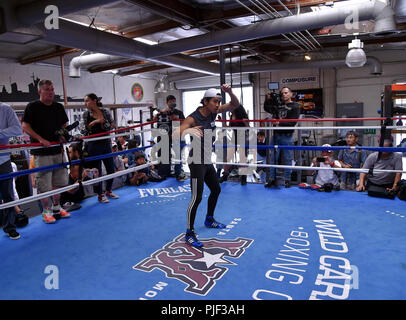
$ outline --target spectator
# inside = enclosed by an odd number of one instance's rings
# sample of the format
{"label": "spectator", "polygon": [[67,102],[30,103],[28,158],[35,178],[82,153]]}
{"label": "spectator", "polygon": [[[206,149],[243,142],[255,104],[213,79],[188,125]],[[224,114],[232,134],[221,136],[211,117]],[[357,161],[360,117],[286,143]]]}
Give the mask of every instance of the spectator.
{"label": "spectator", "polygon": [[[21,125],[14,111],[9,105],[0,102],[0,144],[4,145],[8,144],[9,138],[20,135],[22,134]],[[16,213],[13,206],[2,210],[2,218],[0,222],[4,231],[10,239],[15,240],[20,238],[20,234],[16,230],[15,220],[16,218]],[[13,178],[0,180],[0,203],[2,202],[6,203],[14,200],[13,191]],[[10,157],[10,153],[0,153],[0,175],[13,172]]]}
{"label": "spectator", "polygon": [[127,137],[125,136],[118,136],[117,139],[117,146],[119,151],[123,151],[128,149],[128,144]]}
{"label": "spectator", "polygon": [[[125,169],[124,159],[123,159],[122,155],[118,155],[114,157],[113,157],[115,172],[121,171]],[[113,187],[116,188],[123,186],[123,183],[124,185],[126,179],[126,175],[121,175],[123,176],[115,177],[113,180]],[[114,153],[118,152],[118,147],[117,143],[113,141],[112,144],[112,152]]]}
{"label": "spectator", "polygon": [[[84,127],[83,134],[88,135],[101,133],[109,131],[115,127],[114,122],[109,111],[103,108],[99,98],[93,93],[92,93],[85,96],[84,102],[87,109],[89,109],[83,113]],[[87,144],[87,151],[89,157],[100,155],[108,154],[112,152],[111,141],[110,139],[101,139],[103,140],[89,141]],[[103,183],[101,182],[96,185],[94,189],[98,196],[99,202],[108,203],[109,201],[107,197],[114,199],[120,198],[112,192],[113,179],[106,180],[106,192],[103,191]],[[86,167],[91,168],[96,167],[101,176],[102,170],[102,161],[106,169],[107,174],[111,174],[115,172],[113,159],[110,157],[102,160],[97,160],[90,162],[86,162]]]}
{"label": "spectator", "polygon": [[69,157],[71,160],[75,160],[80,159],[80,155],[81,151],[80,148],[80,144],[78,143],[73,143],[69,146],[68,150],[69,152]]}
{"label": "spectator", "polygon": [[[158,127],[166,131],[168,135],[169,139],[169,144],[172,148],[172,122],[177,121],[184,120],[185,117],[182,111],[176,109],[176,99],[173,95],[169,95],[166,99],[166,108],[154,116],[153,120],[158,122]],[[175,176],[178,181],[185,181],[187,178],[182,169],[182,163],[176,163],[174,166]],[[170,176],[171,167],[171,163],[165,164],[163,163],[158,165],[158,171],[160,176],[165,177]],[[180,156],[182,152],[182,147],[180,147]],[[185,143],[183,140],[179,142],[183,144]],[[158,137],[158,142],[160,141],[160,137]]]}
{"label": "spectator", "polygon": [[[261,149],[260,146],[265,146],[266,144],[266,136],[264,131],[259,131],[257,134],[257,146],[259,147],[257,150],[257,159],[258,163],[262,164],[266,164],[266,149]],[[267,168],[263,167],[257,172],[259,174],[261,182],[265,183],[266,179],[266,176]]]}
{"label": "spectator", "polygon": [[[243,106],[239,105],[231,114],[230,120],[248,120],[248,116]],[[230,173],[231,165],[224,165],[224,171],[222,176],[219,180],[220,183],[226,181]],[[230,162],[234,156],[237,150],[237,147],[231,147],[227,149],[227,157],[226,162]],[[240,148],[239,157],[240,155],[239,163],[245,163],[248,150],[247,148]],[[238,145],[237,137],[239,130],[234,130],[233,129],[231,139],[227,142],[232,145]],[[241,185],[246,185],[247,175],[243,171],[247,169],[240,167],[239,171],[241,178]],[[249,123],[244,121],[245,122],[230,122],[230,127],[249,127]],[[245,142],[244,140],[245,145],[248,145],[248,132],[245,132]]]}
{"label": "spectator", "polygon": [[[113,157],[114,162],[115,172],[119,171],[124,170],[124,165],[123,160],[121,155],[116,155],[118,156]],[[118,146],[116,142],[112,142],[112,152],[114,153],[118,152]]]}
{"label": "spectator", "polygon": [[[147,183],[148,179],[148,169],[146,168],[134,172],[130,177],[128,181],[129,181],[129,184],[137,186]],[[135,164],[134,162],[133,167],[140,166],[146,164],[146,162],[145,155],[141,152],[135,152],[134,158],[135,160]]]}
{"label": "spectator", "polygon": [[[16,178],[13,178],[12,186],[13,190],[13,194],[14,200],[19,200],[19,196],[17,191],[16,188]],[[17,205],[13,208],[15,208],[15,211],[17,214],[25,212]],[[14,162],[11,162],[13,172],[17,172],[18,171],[17,166]]]}
{"label": "spectator", "polygon": [[[369,186],[379,186],[386,189],[388,191],[395,191],[397,183],[401,180],[401,173],[379,172],[372,172],[372,174],[362,173],[360,175],[359,183],[356,189],[358,191],[363,191],[368,190]],[[374,152],[368,156],[363,166],[363,169],[367,169],[394,170],[402,170],[402,156],[400,153],[388,152],[381,152],[381,155],[379,157],[379,152]],[[393,147],[393,138],[384,140],[383,147]]]}
{"label": "spectator", "polygon": [[[292,100],[293,94],[290,88],[284,87],[281,91],[281,98],[283,105],[268,107],[272,104],[271,95],[267,93],[264,105],[264,110],[272,110],[274,119],[298,119],[300,114],[300,108],[298,104]],[[274,130],[271,142],[272,145],[278,145],[293,146],[293,134],[294,130]],[[282,150],[282,164],[291,166],[293,158],[293,150]],[[265,185],[266,188],[277,187],[276,174],[276,168],[271,168],[268,182]],[[291,184],[290,180],[291,178],[291,169],[284,169],[285,187],[289,188]],[[280,149],[277,149],[272,152],[271,159],[271,164],[278,164]],[[276,122],[276,125],[282,127],[292,127],[296,125],[296,122]]]}
{"label": "spectator", "polygon": [[[331,191],[332,189],[336,190],[340,190],[340,185],[338,177],[334,170],[316,170],[315,173],[315,182],[316,188],[322,188],[327,191]],[[322,157],[314,157],[312,163],[312,167],[331,168],[340,168],[341,166],[340,162],[333,159],[333,151],[322,151]],[[332,147],[328,144],[325,144],[321,147]]]}
{"label": "spectator", "polygon": [[[340,163],[342,168],[361,168],[367,157],[367,154],[365,150],[347,149],[343,150],[339,150],[338,159]],[[340,186],[341,189],[353,190],[356,188],[359,177],[359,173],[347,172],[342,172],[340,176],[341,181]],[[347,131],[345,139],[348,147],[354,147],[358,145],[358,134],[354,131]]]}
{"label": "spectator", "polygon": [[[84,189],[82,184],[80,182],[79,187],[77,187],[62,193],[61,198],[61,206],[73,206],[83,201],[85,194]],[[70,167],[69,180],[69,185],[75,184],[79,182],[79,165],[74,165]],[[85,181],[89,174],[93,170],[88,168],[83,170],[82,175],[82,181]],[[94,176],[95,179],[97,177],[97,173]]]}
{"label": "spectator", "polygon": [[[66,114],[64,107],[60,103],[54,102],[55,93],[53,85],[50,80],[41,80],[39,83],[39,90],[40,100],[29,103],[26,107],[22,122],[22,128],[30,137],[32,143],[42,143],[44,148],[31,150],[31,154],[34,155],[34,165],[36,168],[60,163],[65,160],[64,152],[60,145],[51,146],[51,142],[66,142],[64,138],[58,135],[57,131],[65,127],[69,119]],[[62,167],[47,171],[40,171],[35,174],[35,183],[38,194],[62,187],[66,186],[68,182],[68,174],[67,169]],[[42,216],[45,223],[55,223],[55,217],[67,218],[71,215],[60,206],[60,193],[52,196],[53,202],[51,207],[48,198],[41,199],[42,211]]]}
{"label": "spectator", "polygon": [[[128,150],[128,145],[127,136],[118,136],[116,140],[117,150],[118,151],[123,151]],[[124,168],[128,168],[128,158],[127,154],[123,154],[121,157],[123,162]]]}

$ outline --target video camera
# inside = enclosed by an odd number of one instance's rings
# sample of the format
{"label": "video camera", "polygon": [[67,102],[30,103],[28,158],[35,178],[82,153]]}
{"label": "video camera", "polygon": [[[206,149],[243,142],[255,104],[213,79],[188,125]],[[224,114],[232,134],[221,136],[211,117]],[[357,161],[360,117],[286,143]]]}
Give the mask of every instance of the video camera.
{"label": "video camera", "polygon": [[275,90],[279,90],[279,83],[277,82],[269,82],[268,85],[268,89],[273,91],[269,93],[270,97],[270,98],[265,101],[264,106],[264,110],[269,113],[274,117],[272,118],[278,119],[279,117],[279,111],[283,110],[285,108],[285,104],[282,101],[282,95],[279,91],[279,93],[275,92]]}
{"label": "video camera", "polygon": [[75,121],[75,122],[69,125],[64,128],[58,129],[55,133],[55,135],[58,142],[63,136],[66,141],[67,142],[71,142],[74,138],[69,132],[74,129],[79,125],[79,121]]}

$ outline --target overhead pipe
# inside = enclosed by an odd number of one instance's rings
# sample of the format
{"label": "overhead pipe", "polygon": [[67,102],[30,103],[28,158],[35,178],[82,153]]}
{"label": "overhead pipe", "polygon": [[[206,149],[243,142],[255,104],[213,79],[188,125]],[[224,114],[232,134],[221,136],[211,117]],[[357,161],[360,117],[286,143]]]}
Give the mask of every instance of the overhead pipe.
{"label": "overhead pipe", "polygon": [[258,22],[258,23],[222,30],[218,30],[201,35],[191,37],[164,43],[147,48],[147,57],[154,58],[192,50],[241,42],[246,41],[304,30],[320,28],[329,25],[336,25],[345,23],[352,14],[361,21],[371,19],[375,19],[375,33],[380,34],[394,31],[396,29],[395,16],[393,9],[388,5],[376,0],[363,0],[345,6],[329,7],[319,11],[289,16],[281,18]]}
{"label": "overhead pipe", "polygon": [[[265,64],[247,65],[242,67],[241,72],[243,73],[266,72],[278,71],[283,70],[306,69],[314,69],[319,68],[321,69],[337,67],[342,67],[346,66],[345,59],[333,59],[331,60],[325,60],[302,62],[290,62],[271,64]],[[382,67],[380,62],[377,58],[373,57],[367,57],[367,62],[365,63],[371,67],[371,74],[376,75],[382,75]]]}
{"label": "overhead pipe", "polygon": [[81,56],[75,57],[70,61],[69,68],[69,77],[78,78],[80,77],[80,68],[84,66],[102,64],[107,63],[111,63],[116,61],[126,59],[121,56],[115,56],[104,54],[98,53],[96,54],[83,55]]}
{"label": "overhead pipe", "polygon": [[[47,29],[41,24],[36,25],[44,34],[44,40],[56,44],[63,46],[79,48],[93,52],[103,53],[105,56],[105,62],[110,62],[108,55],[112,55],[117,57],[146,60],[193,71],[212,75],[217,73],[218,69],[217,65],[201,59],[179,54],[166,57],[151,58],[146,55],[148,45],[135,41],[135,40],[99,30],[61,19],[59,19],[59,29]],[[102,56],[98,55],[94,58],[101,63]],[[85,56],[90,65],[92,57]]]}
{"label": "overhead pipe", "polygon": [[[322,69],[338,67],[347,67],[345,63],[345,59],[334,59],[330,60],[317,60],[306,62],[290,62],[267,64],[256,64],[243,66],[240,72],[240,68],[237,64],[233,65],[231,69],[234,70],[233,74],[245,73],[255,73],[301,69]],[[208,77],[207,75],[194,72],[183,72],[171,75],[168,77],[168,81],[173,82]],[[376,75],[382,75],[382,64],[376,57],[367,57],[366,65],[369,65],[371,69],[369,74]],[[226,64],[226,69],[229,70],[230,66]]]}

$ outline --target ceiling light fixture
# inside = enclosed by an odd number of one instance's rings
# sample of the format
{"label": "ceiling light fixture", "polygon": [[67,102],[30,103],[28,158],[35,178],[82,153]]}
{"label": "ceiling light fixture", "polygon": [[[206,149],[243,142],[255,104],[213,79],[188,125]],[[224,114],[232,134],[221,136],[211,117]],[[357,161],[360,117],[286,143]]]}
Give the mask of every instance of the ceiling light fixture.
{"label": "ceiling light fixture", "polygon": [[365,65],[367,61],[366,55],[363,49],[363,43],[358,39],[354,39],[350,44],[349,42],[348,48],[350,49],[348,53],[347,54],[345,61],[347,66],[351,68],[361,67]]}
{"label": "ceiling light fixture", "polygon": [[306,61],[310,61],[312,58],[310,54],[308,53],[307,52],[304,56],[304,60]]}

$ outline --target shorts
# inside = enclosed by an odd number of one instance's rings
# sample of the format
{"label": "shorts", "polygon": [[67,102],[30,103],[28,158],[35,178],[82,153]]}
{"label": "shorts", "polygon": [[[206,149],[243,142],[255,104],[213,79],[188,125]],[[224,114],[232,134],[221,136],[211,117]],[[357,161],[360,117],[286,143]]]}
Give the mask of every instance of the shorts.
{"label": "shorts", "polygon": [[[35,182],[38,192],[39,193],[43,193],[51,190],[55,187],[63,187],[68,185],[68,172],[67,168],[56,168],[56,169],[45,171],[35,172]],[[63,154],[63,159],[61,153],[53,155],[34,155],[34,162],[35,168],[57,164],[67,160]]]}

